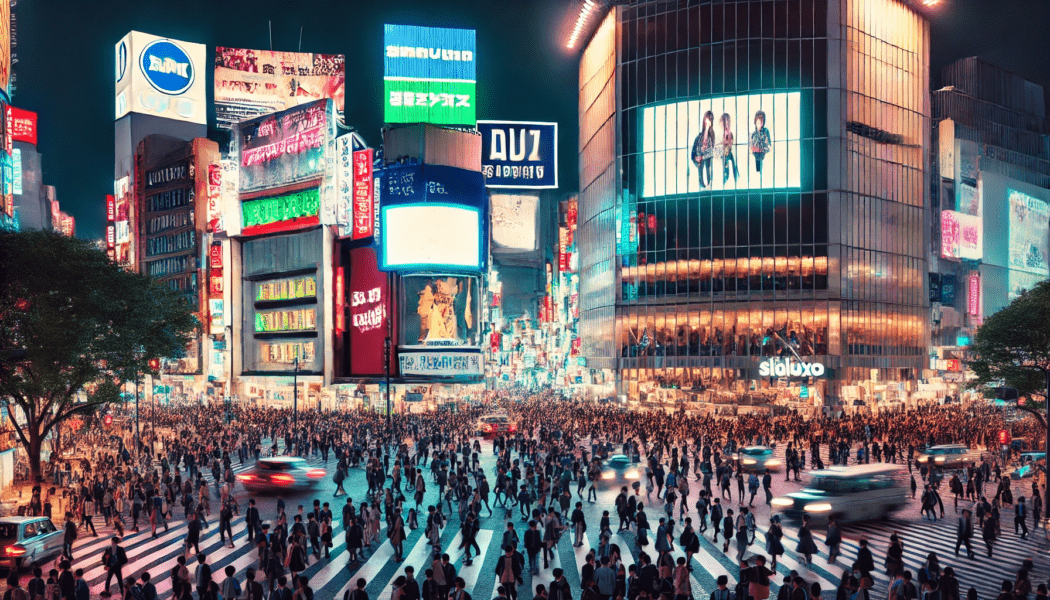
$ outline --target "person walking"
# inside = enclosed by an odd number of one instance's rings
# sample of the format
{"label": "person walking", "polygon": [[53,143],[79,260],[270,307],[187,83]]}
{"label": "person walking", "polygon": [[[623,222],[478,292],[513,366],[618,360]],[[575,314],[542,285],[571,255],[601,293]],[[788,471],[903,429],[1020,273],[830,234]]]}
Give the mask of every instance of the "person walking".
{"label": "person walking", "polygon": [[394,549],[394,558],[395,562],[403,562],[403,541],[407,538],[404,520],[401,515],[401,508],[395,508],[393,518],[390,523],[388,531],[388,537]]}
{"label": "person walking", "polygon": [[122,595],[124,591],[123,582],[122,568],[128,561],[127,555],[124,548],[119,545],[120,539],[115,536],[110,539],[110,544],[103,553],[102,562],[105,567],[107,572],[104,590],[109,591],[111,579],[115,576]]}
{"label": "person walking", "polygon": [[1027,509],[1024,496],[1019,496],[1015,511],[1014,523],[1015,527],[1015,535],[1020,528],[1021,536],[1021,540],[1026,539],[1028,532],[1028,527],[1026,522],[1027,516]]}
{"label": "person walking", "polygon": [[961,515],[958,520],[956,535],[955,555],[958,556],[960,546],[965,545],[968,558],[973,559],[975,555],[972,549],[971,540],[973,533],[972,513],[969,509],[964,508]]}
{"label": "person walking", "polygon": [[825,542],[828,548],[828,563],[834,563],[840,554],[840,545],[842,540],[841,531],[834,516],[829,516],[827,531]]}
{"label": "person walking", "polygon": [[495,574],[500,584],[506,589],[509,600],[517,600],[517,586],[523,584],[522,572],[524,567],[524,557],[512,546],[508,544],[504,548],[504,554],[497,562],[495,569]]}

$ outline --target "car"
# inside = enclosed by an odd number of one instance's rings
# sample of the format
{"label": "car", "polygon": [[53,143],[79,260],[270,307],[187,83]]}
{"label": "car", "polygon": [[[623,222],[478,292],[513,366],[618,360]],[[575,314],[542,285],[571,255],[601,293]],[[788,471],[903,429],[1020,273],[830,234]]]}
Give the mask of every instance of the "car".
{"label": "car", "polygon": [[502,433],[515,433],[517,430],[517,423],[512,420],[506,414],[491,414],[480,417],[477,423],[477,435],[484,435]]}
{"label": "car", "polygon": [[803,515],[808,515],[815,522],[825,521],[830,514],[840,522],[857,521],[882,518],[904,507],[907,502],[906,474],[900,466],[883,464],[868,464],[824,469],[810,472],[811,478],[805,489],[775,498],[771,502],[773,508],[789,519],[800,520]]}
{"label": "car", "polygon": [[301,490],[314,488],[320,480],[324,479],[327,473],[324,468],[311,468],[304,458],[287,456],[261,458],[253,467],[244,472],[237,475],[237,479],[243,484],[246,489],[254,491],[268,491]]}
{"label": "car", "polygon": [[602,481],[616,481],[620,483],[624,483],[636,481],[640,478],[640,473],[638,467],[628,456],[621,454],[616,454],[605,460],[601,475]]}
{"label": "car", "polygon": [[931,465],[944,468],[963,467],[980,461],[980,453],[969,449],[966,445],[958,444],[930,446],[916,458],[918,465]]}
{"label": "car", "polygon": [[1021,479],[1032,476],[1045,468],[1046,452],[1025,452],[1020,455],[1019,466],[1011,474],[1011,479]]}
{"label": "car", "polygon": [[64,531],[55,527],[49,517],[5,517],[0,519],[0,567],[18,571],[25,567],[43,562],[62,553]]}
{"label": "car", "polygon": [[781,460],[774,457],[774,448],[766,446],[748,446],[740,449],[738,453],[732,456],[737,463],[742,471],[763,473],[767,468],[771,471],[778,471],[782,464]]}

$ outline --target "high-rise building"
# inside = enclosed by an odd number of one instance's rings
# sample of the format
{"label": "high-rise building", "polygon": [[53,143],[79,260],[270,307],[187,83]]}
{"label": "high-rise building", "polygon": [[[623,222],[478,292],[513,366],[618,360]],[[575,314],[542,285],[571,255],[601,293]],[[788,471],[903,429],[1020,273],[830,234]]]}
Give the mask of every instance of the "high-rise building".
{"label": "high-rise building", "polygon": [[618,3],[587,2],[568,46],[584,45],[579,68],[580,168],[579,223],[582,352],[591,368],[616,370],[619,395],[642,402],[780,400],[812,407],[903,398],[927,366],[926,211],[929,134],[929,27],[915,6],[898,0],[802,0],[698,1],[632,0]]}
{"label": "high-rise building", "polygon": [[1044,88],[975,56],[954,62],[943,69],[939,88],[932,93],[931,195],[929,296],[932,328],[931,379],[945,395],[958,392],[964,379],[965,350],[981,321],[1050,275],[1050,124],[1046,116]]}

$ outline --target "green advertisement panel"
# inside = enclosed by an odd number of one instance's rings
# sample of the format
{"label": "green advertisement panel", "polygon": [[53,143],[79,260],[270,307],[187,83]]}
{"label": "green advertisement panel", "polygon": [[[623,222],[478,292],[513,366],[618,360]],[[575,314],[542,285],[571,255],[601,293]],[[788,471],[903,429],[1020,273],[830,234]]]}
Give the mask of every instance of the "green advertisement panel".
{"label": "green advertisement panel", "polygon": [[384,120],[388,123],[428,123],[442,125],[465,125],[474,126],[476,122],[476,82],[454,81],[442,81],[386,78],[384,82],[384,95],[385,101]]}

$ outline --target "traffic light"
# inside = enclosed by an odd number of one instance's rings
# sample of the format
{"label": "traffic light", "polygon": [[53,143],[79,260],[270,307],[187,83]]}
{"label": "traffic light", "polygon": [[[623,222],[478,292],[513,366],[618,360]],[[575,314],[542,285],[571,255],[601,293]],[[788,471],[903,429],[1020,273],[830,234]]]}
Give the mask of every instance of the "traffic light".
{"label": "traffic light", "polygon": [[149,366],[152,371],[159,372],[160,368],[160,358],[154,358],[149,361]]}
{"label": "traffic light", "polygon": [[1003,429],[1005,430],[1000,430],[998,435],[999,441],[1001,445],[1005,446],[1009,445],[1010,441],[1010,431]]}
{"label": "traffic light", "polygon": [[104,421],[104,425],[108,427],[112,425],[113,419],[112,415],[106,414],[103,420]]}

